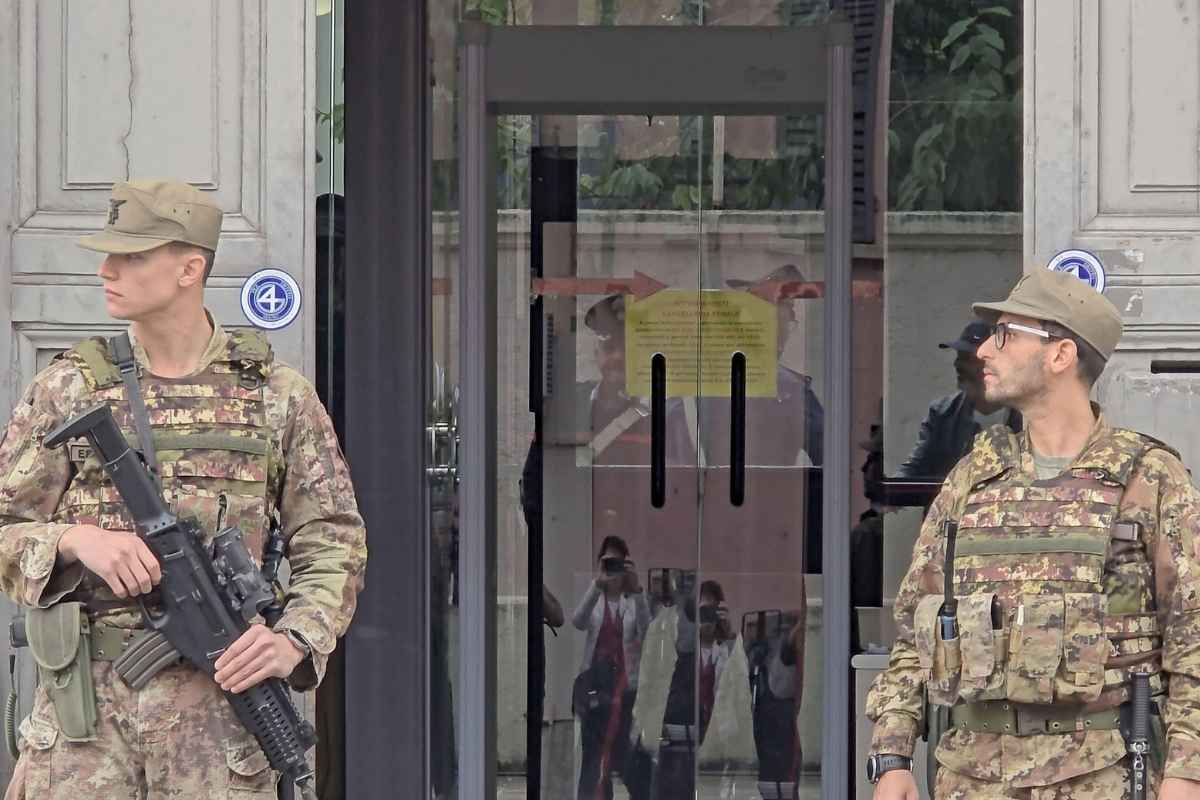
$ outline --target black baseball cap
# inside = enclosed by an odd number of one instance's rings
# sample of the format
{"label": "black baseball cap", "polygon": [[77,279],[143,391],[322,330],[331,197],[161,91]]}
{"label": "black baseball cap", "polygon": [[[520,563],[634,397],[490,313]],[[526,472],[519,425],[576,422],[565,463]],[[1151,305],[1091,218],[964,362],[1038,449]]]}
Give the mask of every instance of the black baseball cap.
{"label": "black baseball cap", "polygon": [[947,349],[953,349],[960,352],[974,354],[979,347],[992,333],[992,326],[988,323],[981,320],[974,320],[965,326],[958,339],[953,341],[940,343],[938,348]]}

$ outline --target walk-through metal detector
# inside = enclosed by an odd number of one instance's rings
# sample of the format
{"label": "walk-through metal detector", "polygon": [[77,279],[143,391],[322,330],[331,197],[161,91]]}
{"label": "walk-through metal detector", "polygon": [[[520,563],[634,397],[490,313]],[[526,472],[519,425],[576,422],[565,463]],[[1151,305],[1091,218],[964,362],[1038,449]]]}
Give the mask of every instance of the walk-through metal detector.
{"label": "walk-through metal detector", "polygon": [[[847,530],[850,515],[852,135],[852,25],[836,14],[823,24],[804,27],[494,27],[470,18],[460,26],[459,75],[460,264],[459,269],[460,449],[459,652],[481,655],[460,659],[455,704],[460,798],[495,798],[495,597],[497,378],[496,128],[498,114],[611,114],[770,115],[823,112],[826,118],[825,185],[825,472],[846,480],[824,480],[823,525],[825,531]],[[849,635],[848,625],[824,625],[824,664],[822,797],[835,800],[848,797]],[[826,619],[849,619],[849,537],[833,535],[824,539],[823,598]]]}

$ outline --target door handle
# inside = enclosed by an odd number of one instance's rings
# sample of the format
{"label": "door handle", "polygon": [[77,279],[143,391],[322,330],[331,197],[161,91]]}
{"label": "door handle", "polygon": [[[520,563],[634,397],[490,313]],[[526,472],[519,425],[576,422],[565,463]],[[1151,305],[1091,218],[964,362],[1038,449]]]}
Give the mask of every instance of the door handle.
{"label": "door handle", "polygon": [[732,355],[731,372],[731,414],[730,437],[731,472],[730,483],[730,503],[737,508],[743,505],[745,497],[745,451],[746,401],[746,355],[740,351]]}
{"label": "door handle", "polygon": [[656,353],[651,359],[651,503],[654,508],[662,508],[665,503],[665,461],[666,445],[665,441],[666,369],[666,359],[662,353]]}

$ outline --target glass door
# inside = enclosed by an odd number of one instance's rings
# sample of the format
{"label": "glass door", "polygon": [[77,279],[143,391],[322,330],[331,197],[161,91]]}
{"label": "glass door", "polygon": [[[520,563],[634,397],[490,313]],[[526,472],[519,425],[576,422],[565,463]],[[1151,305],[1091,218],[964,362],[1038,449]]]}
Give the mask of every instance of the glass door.
{"label": "glass door", "polygon": [[[458,793],[537,798],[813,798],[845,776],[846,742],[829,755],[830,696],[846,698],[845,678],[824,668],[826,644],[842,654],[836,672],[848,671],[841,619],[823,624],[824,608],[849,617],[845,580],[827,592],[820,577],[822,525],[831,494],[822,478],[833,443],[843,470],[848,448],[830,433],[826,393],[833,375],[839,426],[849,419],[848,330],[838,332],[846,375],[829,368],[827,301],[849,288],[847,147],[826,154],[823,78],[827,44],[849,85],[848,35],[827,41],[825,32],[736,30],[716,38],[660,36],[638,28],[629,40],[564,29],[494,31],[465,27],[460,58],[460,213],[446,234],[457,246],[457,382],[462,391],[455,416],[462,440],[453,526],[458,555],[444,631],[453,631],[446,672],[453,675]],[[714,68],[714,82],[686,72],[620,88],[581,78],[577,88],[531,68],[547,35],[557,36],[540,54],[615,45],[614,53],[671,55],[705,69],[696,52],[721,53],[749,83]],[[827,180],[836,183],[833,223],[820,212]],[[786,68],[769,66],[771,47]]]}
{"label": "glass door", "polygon": [[823,114],[769,117],[716,117],[705,121],[713,133],[706,156],[701,221],[701,358],[705,371],[700,404],[703,447],[696,672],[696,699],[700,738],[695,760],[698,797],[785,799],[820,796],[822,637],[821,547],[824,434],[824,231],[820,213],[824,148]]}
{"label": "glass door", "polygon": [[[819,795],[822,633],[820,564],[823,445],[823,242],[819,178],[806,194],[786,179],[765,192],[766,175],[802,174],[822,158],[821,117],[608,117],[536,118],[538,144],[515,154],[511,164],[527,166],[528,207],[499,215],[499,309],[528,310],[528,320],[503,321],[498,377],[497,750],[500,796],[558,798],[793,798]],[[505,117],[498,128],[506,136],[535,120]],[[791,145],[780,135],[791,127],[808,133]]]}
{"label": "glass door", "polygon": [[[699,564],[700,465],[698,263],[700,214],[690,192],[665,191],[649,165],[654,158],[686,188],[697,186],[697,157],[688,119],[595,116],[538,118],[540,144],[529,149],[529,246],[527,258],[512,260],[512,282],[529,291],[529,343],[512,351],[512,375],[528,379],[530,404],[521,409],[501,390],[500,403],[519,413],[502,425],[499,440],[528,445],[519,477],[524,536],[516,530],[511,551],[498,554],[498,678],[501,698],[521,696],[503,689],[508,680],[526,684],[526,703],[501,712],[497,741],[501,791],[524,797],[668,797],[668,786],[682,786],[694,769],[660,749],[662,732],[677,729],[696,738],[697,714],[692,664],[675,654],[695,651],[697,571]],[[525,732],[526,764],[506,765],[506,728],[505,716]],[[526,609],[506,614],[505,597],[528,597]],[[505,633],[531,621],[525,637]]]}

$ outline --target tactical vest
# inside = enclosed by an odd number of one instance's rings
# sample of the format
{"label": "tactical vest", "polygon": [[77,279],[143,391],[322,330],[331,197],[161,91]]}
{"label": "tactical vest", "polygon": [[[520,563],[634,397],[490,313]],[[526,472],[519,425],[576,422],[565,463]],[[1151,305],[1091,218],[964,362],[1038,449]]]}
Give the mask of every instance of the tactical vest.
{"label": "tactical vest", "polygon": [[[269,524],[267,501],[268,485],[278,485],[283,466],[274,449],[267,417],[266,384],[272,362],[271,346],[259,332],[229,331],[227,347],[201,373],[183,378],[160,378],[141,370],[139,381],[153,435],[165,499],[177,516],[194,518],[210,540],[220,525],[241,527],[251,554],[261,554]],[[96,525],[107,530],[134,530],[132,521],[98,459],[85,444],[73,442],[67,445],[73,467],[71,480],[53,521]],[[138,446],[135,426],[118,371],[104,338],[90,338],[60,356],[73,362],[81,371],[90,392],[81,400],[80,410],[105,401],[132,446]],[[94,612],[131,606],[130,601],[117,598],[100,578],[88,572],[73,596]]]}
{"label": "tactical vest", "polygon": [[998,459],[982,459],[970,476],[971,488],[962,506],[953,568],[954,592],[958,600],[958,639],[942,641],[936,620],[944,597],[930,594],[919,602],[914,621],[917,649],[931,701],[938,705],[1006,699],[1018,703],[1115,705],[1122,702],[1130,671],[1151,672],[1153,692],[1161,691],[1161,643],[1154,606],[1152,563],[1147,555],[1140,520],[1119,518],[1119,507],[1131,474],[1146,451],[1167,446],[1138,433],[1114,429],[1092,444],[1070,468],[1051,480],[1036,480],[1020,473],[1017,435],[998,425],[980,435]]}

